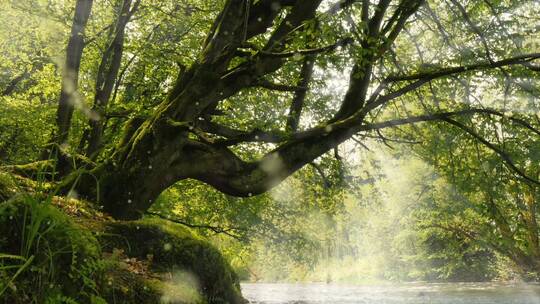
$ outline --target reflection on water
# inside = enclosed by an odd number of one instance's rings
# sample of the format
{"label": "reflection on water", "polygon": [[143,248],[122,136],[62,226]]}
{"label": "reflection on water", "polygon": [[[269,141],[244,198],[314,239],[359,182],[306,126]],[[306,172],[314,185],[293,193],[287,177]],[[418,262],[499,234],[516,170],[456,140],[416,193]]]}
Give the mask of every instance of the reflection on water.
{"label": "reflection on water", "polygon": [[326,284],[321,283],[299,284],[287,284],[247,283],[242,285],[242,293],[251,303],[262,304],[348,304],[356,303],[373,304],[488,304],[540,304],[540,285],[536,284],[506,283],[415,283],[373,286]]}

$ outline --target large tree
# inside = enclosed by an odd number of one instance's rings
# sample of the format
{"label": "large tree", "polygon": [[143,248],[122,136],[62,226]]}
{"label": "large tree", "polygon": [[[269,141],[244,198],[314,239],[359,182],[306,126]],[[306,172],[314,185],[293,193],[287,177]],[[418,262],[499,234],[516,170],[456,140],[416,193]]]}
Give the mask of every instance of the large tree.
{"label": "large tree", "polygon": [[[492,19],[501,18],[499,10],[526,17],[537,9],[533,1],[512,1],[508,3],[406,0],[355,1],[347,0],[333,2],[310,0],[218,0],[220,12],[208,11],[205,16],[216,16],[200,39],[199,46],[191,45],[180,65],[180,71],[170,85],[162,85],[168,94],[154,107],[126,122],[123,133],[113,149],[91,152],[100,154],[97,164],[72,173],[65,181],[65,190],[76,188],[77,193],[100,202],[105,210],[117,218],[132,219],[140,217],[163,191],[178,181],[191,178],[202,181],[229,195],[245,197],[264,193],[304,166],[359,133],[365,134],[386,128],[425,121],[444,121],[454,125],[459,117],[466,117],[474,125],[474,116],[503,115],[501,111],[437,100],[431,106],[412,112],[403,105],[403,111],[389,112],[385,110],[405,101],[404,97],[423,93],[426,87],[433,89],[439,81],[460,81],[459,74],[476,75],[488,80],[503,78],[514,73],[538,69],[534,61],[540,58],[532,46],[514,46],[514,39],[527,39],[527,34],[512,23],[508,27],[511,33],[486,36],[493,30]],[[341,97],[323,98],[324,88],[341,85],[345,80],[335,80],[332,64],[349,73],[346,92]],[[532,185],[537,185],[538,181],[521,170],[496,145],[478,139],[500,155],[509,168]],[[185,17],[197,10],[198,1],[184,1]],[[171,54],[186,47],[179,42],[176,49],[169,50]],[[281,111],[287,97],[293,102]],[[467,127],[458,122],[460,128],[468,133]],[[457,29],[460,25],[468,30]]]}

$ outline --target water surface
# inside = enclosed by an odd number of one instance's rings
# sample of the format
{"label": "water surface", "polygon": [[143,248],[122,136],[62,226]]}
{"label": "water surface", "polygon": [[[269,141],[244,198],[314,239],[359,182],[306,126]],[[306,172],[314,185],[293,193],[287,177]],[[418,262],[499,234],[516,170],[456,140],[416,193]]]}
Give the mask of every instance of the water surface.
{"label": "water surface", "polygon": [[251,303],[258,304],[354,304],[360,303],[367,304],[476,304],[540,304],[540,285],[536,284],[510,283],[414,283],[379,285],[374,286],[314,283],[291,284],[271,283],[244,283],[242,287],[242,293]]}

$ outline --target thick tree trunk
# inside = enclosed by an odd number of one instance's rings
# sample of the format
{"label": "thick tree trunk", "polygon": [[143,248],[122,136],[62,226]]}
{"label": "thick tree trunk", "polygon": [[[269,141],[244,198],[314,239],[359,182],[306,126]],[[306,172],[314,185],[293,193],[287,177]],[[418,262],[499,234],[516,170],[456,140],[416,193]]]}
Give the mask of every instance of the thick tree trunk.
{"label": "thick tree trunk", "polygon": [[[244,162],[224,145],[193,139],[192,135],[194,122],[199,122],[198,118],[215,107],[219,101],[233,95],[243,88],[248,87],[261,76],[276,70],[284,63],[284,59],[261,56],[256,68],[239,71],[224,79],[230,62],[236,55],[235,50],[249,37],[264,32],[281,9],[270,10],[272,19],[261,18],[269,12],[264,7],[272,8],[273,0],[258,1],[251,10],[245,7],[251,3],[241,0],[228,0],[218,18],[201,53],[200,59],[181,75],[167,98],[148,120],[138,128],[134,127],[126,131],[127,136],[105,163],[80,177],[75,177],[76,173],[66,181],[67,190],[77,180],[76,189],[80,194],[103,204],[105,210],[117,218],[137,218],[148,209],[159,194],[173,183],[186,178],[193,178],[206,182],[224,192],[229,194],[245,196],[263,193],[303,165],[295,159],[288,160],[285,164],[274,171],[273,166],[260,166],[259,162],[253,163]],[[279,53],[290,38],[286,36],[306,20],[313,18],[320,1],[300,0],[272,35],[265,49]],[[323,145],[314,153],[308,153],[305,158],[310,160],[322,153],[327,145]],[[276,153],[265,158],[263,162],[273,164],[278,158]],[[295,150],[297,147],[288,147],[284,150]],[[265,27],[259,28],[262,23]]]}
{"label": "thick tree trunk", "polygon": [[139,219],[162,192],[176,182],[186,177],[179,174],[181,170],[171,162],[172,156],[167,151],[171,152],[166,147],[162,147],[160,141],[156,141],[154,135],[162,133],[158,130],[159,126],[152,126],[152,120],[135,119],[129,122],[124,131],[124,138],[118,145],[115,153],[105,162],[87,173],[75,172],[66,179],[65,190],[70,189],[75,184],[76,193],[90,199],[102,206],[104,211],[119,219]]}
{"label": "thick tree trunk", "polygon": [[150,164],[145,166],[141,165],[128,169],[116,166],[111,163],[106,163],[101,165],[88,174],[84,174],[80,176],[77,187],[77,193],[85,197],[93,198],[103,209],[103,211],[118,219],[125,219],[129,220],[138,219],[144,214],[159,195],[176,181],[169,175],[170,173],[162,168],[152,168]]}

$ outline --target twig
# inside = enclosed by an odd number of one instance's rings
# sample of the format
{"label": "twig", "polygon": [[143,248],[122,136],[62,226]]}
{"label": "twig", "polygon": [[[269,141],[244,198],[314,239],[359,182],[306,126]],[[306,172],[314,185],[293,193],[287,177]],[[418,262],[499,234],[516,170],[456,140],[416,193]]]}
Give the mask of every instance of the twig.
{"label": "twig", "polygon": [[173,218],[161,214],[156,212],[146,211],[145,214],[159,217],[159,218],[176,223],[183,225],[190,228],[203,229],[211,230],[216,234],[224,234],[228,236],[236,239],[240,241],[246,241],[246,238],[232,233],[229,231],[237,230],[246,231],[247,229],[236,227],[227,227],[227,228],[216,226],[197,224],[190,223],[177,218]]}

